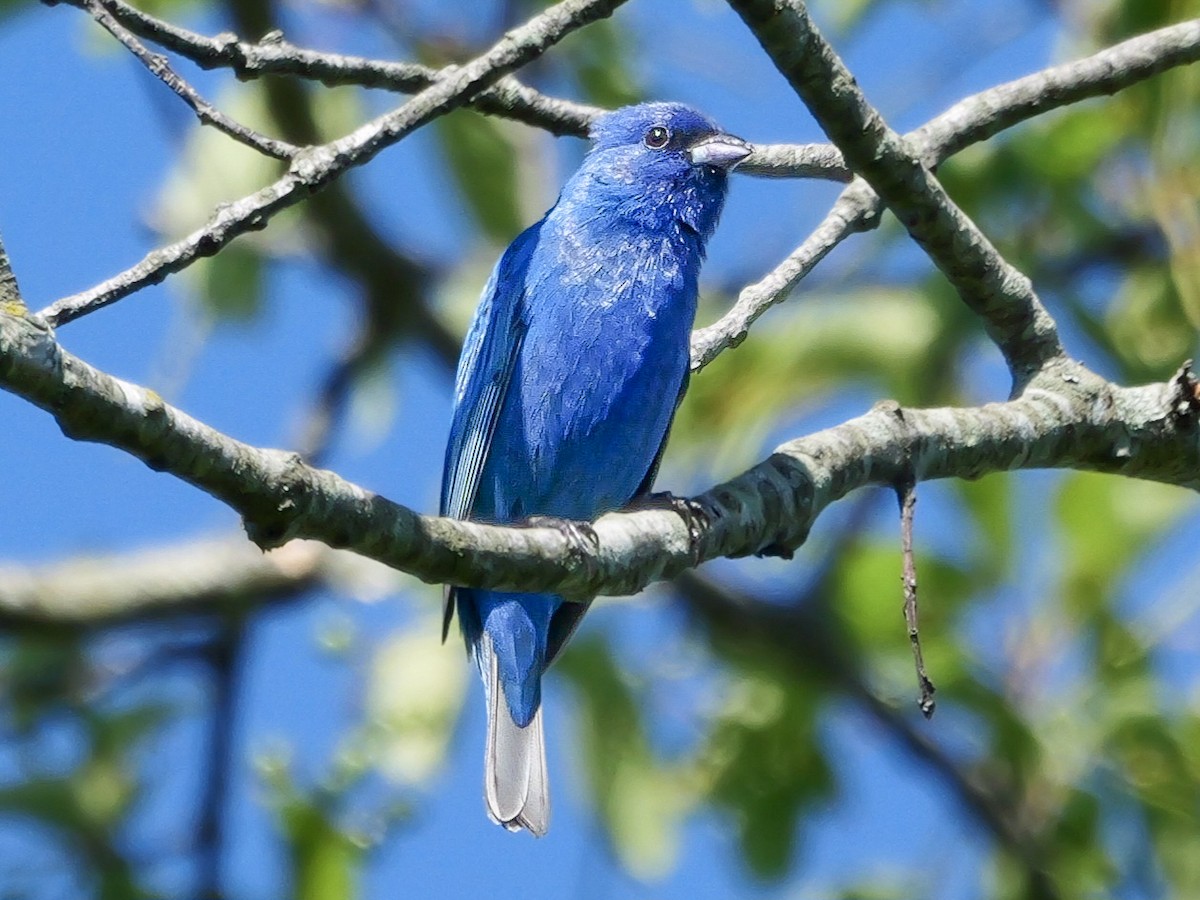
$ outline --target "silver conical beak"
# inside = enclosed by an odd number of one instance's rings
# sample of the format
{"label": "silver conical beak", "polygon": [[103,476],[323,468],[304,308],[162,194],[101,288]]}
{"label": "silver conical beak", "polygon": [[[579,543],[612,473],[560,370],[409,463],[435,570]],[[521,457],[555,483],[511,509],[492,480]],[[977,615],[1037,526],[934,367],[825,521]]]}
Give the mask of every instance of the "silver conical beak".
{"label": "silver conical beak", "polygon": [[689,148],[687,152],[690,163],[696,166],[705,165],[731,171],[751,154],[753,148],[742,139],[728,134],[716,134],[704,138]]}

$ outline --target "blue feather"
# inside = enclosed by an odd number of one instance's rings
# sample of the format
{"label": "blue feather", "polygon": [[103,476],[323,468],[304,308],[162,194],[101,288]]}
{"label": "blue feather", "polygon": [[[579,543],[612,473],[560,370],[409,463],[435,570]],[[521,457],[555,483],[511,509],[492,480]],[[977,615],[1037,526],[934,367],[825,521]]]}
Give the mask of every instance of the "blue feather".
{"label": "blue feather", "polygon": [[[598,118],[591,133],[596,144],[543,219],[520,235],[502,256],[486,287],[459,360],[454,413],[445,461],[441,507],[443,515],[504,523],[537,515],[585,521],[626,504],[649,486],[689,369],[689,335],[696,310],[698,277],[706,242],[719,218],[727,186],[727,171],[749,152],[746,144],[724,133],[699,112],[679,104],[654,103],[624,108]],[[485,681],[489,714],[485,793],[490,815],[507,827],[545,833],[549,812],[541,718],[540,679],[588,606],[550,595],[451,588],[447,591],[446,626],[457,606],[464,636]]]}

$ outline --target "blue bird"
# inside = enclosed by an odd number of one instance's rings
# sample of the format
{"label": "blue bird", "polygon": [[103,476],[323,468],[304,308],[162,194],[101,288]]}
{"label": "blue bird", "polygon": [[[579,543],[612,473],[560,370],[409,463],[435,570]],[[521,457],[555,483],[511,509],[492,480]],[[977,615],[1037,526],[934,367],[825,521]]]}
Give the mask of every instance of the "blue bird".
{"label": "blue bird", "polygon": [[[590,130],[594,145],[545,217],[517,237],[501,257],[484,289],[458,363],[452,424],[446,453],[441,500],[441,515],[510,524],[536,515],[588,521],[649,491],[689,372],[689,338],[696,310],[699,269],[725,199],[728,172],[750,154],[750,147],[689,106],[649,102],[598,116]],[[490,817],[512,831],[524,827],[539,837],[548,829],[549,803],[541,706],[541,677],[575,629],[588,606],[550,594],[513,593],[452,587],[446,593],[443,640],[457,605],[462,633],[484,681],[488,716],[484,793]]]}

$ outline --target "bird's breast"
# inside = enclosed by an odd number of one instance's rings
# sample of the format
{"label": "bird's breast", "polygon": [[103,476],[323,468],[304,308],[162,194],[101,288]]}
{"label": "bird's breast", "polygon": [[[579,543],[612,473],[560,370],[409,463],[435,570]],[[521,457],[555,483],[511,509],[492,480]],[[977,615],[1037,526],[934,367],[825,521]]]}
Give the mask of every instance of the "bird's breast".
{"label": "bird's breast", "polygon": [[693,266],[673,242],[657,235],[624,234],[597,243],[564,240],[556,247],[541,246],[538,251],[554,253],[554,264],[540,267],[543,276],[529,286],[525,301],[525,335],[503,415],[504,461],[497,460],[497,471],[503,471],[508,483],[498,486],[508,509],[516,502],[524,512],[583,518],[626,503],[644,479],[666,434],[689,363],[689,337],[695,313],[697,260]]}

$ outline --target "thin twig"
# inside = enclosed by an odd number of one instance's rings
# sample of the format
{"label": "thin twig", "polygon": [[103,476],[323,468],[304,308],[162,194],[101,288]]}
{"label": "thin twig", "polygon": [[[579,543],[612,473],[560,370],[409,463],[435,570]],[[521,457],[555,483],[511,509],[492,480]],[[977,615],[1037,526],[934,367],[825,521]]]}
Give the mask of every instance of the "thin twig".
{"label": "thin twig", "polygon": [[880,698],[864,680],[859,663],[847,652],[845,640],[831,632],[827,619],[807,601],[784,604],[763,602],[695,572],[687,572],[673,582],[685,596],[689,612],[696,614],[714,645],[748,641],[799,674],[825,679],[864,709],[893,737],[943,781],[964,807],[1025,870],[1030,898],[1056,898],[1060,896],[1047,872],[1038,837],[1023,826],[1020,811],[1013,808],[1010,799],[989,787],[928,737],[916,730],[904,715]]}
{"label": "thin twig", "polygon": [[300,149],[289,143],[266,136],[235,121],[206,100],[184,79],[172,69],[166,57],[151,52],[107,11],[98,0],[83,0],[85,8],[101,26],[123,45],[156,77],[185,102],[203,124],[210,125],[235,140],[267,156],[282,160],[290,160]]}
{"label": "thin twig", "polygon": [[329,184],[350,169],[363,164],[422,125],[458,107],[510,71],[540,56],[544,51],[570,33],[609,14],[626,0],[563,0],[502,37],[486,53],[461,66],[447,67],[433,84],[401,106],[365,124],[344,137],[323,145],[306,148],[295,156],[287,173],[269,186],[219,209],[206,225],[180,240],[151,252],[141,262],[92,289],[59,300],[38,314],[51,326],[61,325],[108,305],[187,266],[199,258],[213,255],[236,236],[264,227],[273,216]]}
{"label": "thin twig", "polygon": [[714,324],[693,330],[690,346],[692,371],[697,373],[724,351],[741,344],[749,334],[751,326],[767,310],[787,297],[791,290],[823,259],[844,240],[855,233],[869,229],[878,219],[878,200],[864,182],[857,180],[844,190],[821,222],[799,247],[760,280],[742,289],[735,304]]}
{"label": "thin twig", "polygon": [[[308,50],[291,44],[277,31],[257,42],[243,41],[229,33],[208,37],[157,18],[122,0],[95,0],[133,32],[187,58],[203,68],[229,68],[241,79],[272,75],[292,75],[315,80],[329,86],[353,85],[410,93],[426,89],[439,79],[439,71],[424,65]],[[507,116],[561,135],[586,136],[592,118],[604,111],[594,106],[551,97],[527,86],[508,75],[467,103],[483,112]],[[77,4],[85,0],[68,0]]]}
{"label": "thin twig", "polygon": [[918,615],[918,586],[913,543],[913,524],[916,501],[915,481],[907,478],[895,488],[901,511],[901,536],[903,560],[903,612],[912,653],[920,692],[918,706],[926,719],[932,718],[936,706],[933,696],[936,689],[927,674],[920,641]]}

